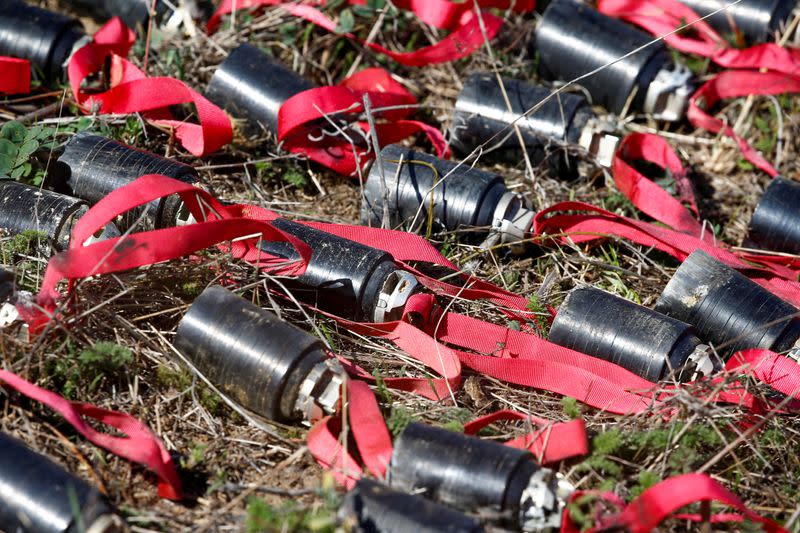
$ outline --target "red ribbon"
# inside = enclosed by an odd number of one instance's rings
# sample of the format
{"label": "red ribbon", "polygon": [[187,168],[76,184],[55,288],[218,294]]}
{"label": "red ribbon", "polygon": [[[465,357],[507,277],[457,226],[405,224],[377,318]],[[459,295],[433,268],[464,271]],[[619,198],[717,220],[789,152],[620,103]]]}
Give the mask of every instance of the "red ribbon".
{"label": "red ribbon", "polygon": [[[773,176],[778,173],[766,159],[728,126],[707,113],[721,99],[753,95],[771,95],[800,91],[800,49],[783,47],[773,43],[765,43],[741,50],[734,49],[695,12],[677,0],[599,0],[597,8],[606,15],[620,18],[639,26],[656,36],[665,35],[688,23],[692,23],[692,35],[672,34],[663,39],[676,50],[709,58],[722,67],[734,69],[754,69],[722,72],[704,83],[691,98],[687,117],[694,126],[716,133],[720,132],[735,140],[746,159],[758,168]],[[770,72],[756,72],[765,68]]]}
{"label": "red ribbon", "polygon": [[[465,57],[483,45],[484,38],[478,17],[474,14],[472,2],[456,3],[445,0],[400,0],[392,3],[397,7],[413,12],[424,22],[440,29],[450,31],[449,35],[433,45],[427,46],[412,52],[395,52],[377,44],[360,39],[349,33],[345,35],[377,53],[383,54],[404,65],[417,67],[452,61]],[[231,13],[235,9],[247,9],[265,6],[277,6],[297,17],[308,21],[329,31],[336,31],[337,23],[313,6],[325,6],[325,0],[297,3],[280,0],[224,0],[209,21],[207,28],[210,34],[215,31],[224,15]],[[535,8],[535,0],[477,0],[477,6],[484,8],[511,8],[518,12],[526,12]],[[482,14],[487,38],[490,40],[496,35],[503,23],[502,19],[487,13]],[[348,0],[349,5],[365,5],[367,0]]]}
{"label": "red ribbon", "polygon": [[[99,408],[89,404],[68,401],[57,394],[41,388],[6,370],[0,370],[0,382],[23,395],[52,409],[63,416],[65,420],[92,443],[127,460],[141,464],[155,473],[159,477],[158,494],[165,498],[177,500],[182,498],[181,485],[171,457],[160,440],[152,433],[148,427],[130,415],[114,411]],[[122,437],[114,436],[96,430],[86,422],[87,417],[113,428],[126,435]]]}
{"label": "red ribbon", "polygon": [[[705,474],[690,473],[673,477],[647,489],[636,499],[615,516],[602,518],[599,525],[590,529],[588,533],[596,533],[616,529],[620,529],[634,533],[647,533],[653,530],[662,522],[687,505],[699,502],[719,502],[736,509],[741,515],[726,513],[710,517],[712,523],[731,522],[742,522],[746,519],[761,524],[766,532],[773,533],[787,533],[785,529],[774,522],[759,515],[746,507],[742,501],[724,487]],[[582,530],[571,520],[568,510],[564,512],[561,532],[566,533],[577,533]],[[621,505],[619,498],[612,494],[598,494],[600,498],[616,506]],[[706,521],[699,515],[677,515],[673,517],[696,522]],[[583,491],[576,491],[569,500],[573,502],[585,495],[594,493]]]}
{"label": "red ribbon", "polygon": [[0,93],[11,94],[26,94],[30,92],[31,73],[30,64],[27,60],[8,57],[0,56]]}
{"label": "red ribbon", "polygon": [[[154,124],[174,128],[175,136],[192,155],[201,156],[213,152],[232,140],[232,126],[230,120],[223,111],[181,81],[167,77],[150,78],[125,58],[135,40],[135,34],[123,24],[119,18],[114,18],[101,28],[95,35],[92,42],[76,51],[68,64],[68,77],[76,101],[87,112],[99,111],[103,113],[126,114],[139,112]],[[110,89],[98,94],[91,93],[81,87],[87,77],[102,71],[110,58],[111,64]],[[172,119],[168,106],[193,103],[200,124]]]}
{"label": "red ribbon", "polygon": [[351,175],[376,155],[370,151],[371,142],[365,140],[370,131],[368,121],[357,121],[354,126],[360,131],[360,138],[349,140],[340,134],[335,136],[324,135],[317,142],[310,139],[309,132],[316,132],[321,127],[332,131],[332,126],[326,122],[325,116],[356,115],[364,111],[364,95],[368,96],[375,111],[376,132],[381,145],[397,142],[419,131],[426,134],[440,156],[449,157],[447,143],[439,130],[421,122],[406,119],[413,113],[417,100],[386,71],[378,67],[363,70],[344,80],[340,85],[316,88],[304,91],[288,99],[280,108],[278,118],[278,137],[284,148],[293,153],[302,154],[340,174]]}

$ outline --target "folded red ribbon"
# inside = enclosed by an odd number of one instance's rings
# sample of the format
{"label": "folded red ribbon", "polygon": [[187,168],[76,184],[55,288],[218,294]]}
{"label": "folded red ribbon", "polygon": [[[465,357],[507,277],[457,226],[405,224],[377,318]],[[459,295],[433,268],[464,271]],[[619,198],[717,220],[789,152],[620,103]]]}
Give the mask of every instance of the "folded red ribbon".
{"label": "folded red ribbon", "polygon": [[[180,80],[167,77],[150,78],[125,58],[135,40],[135,34],[123,24],[119,18],[114,18],[101,28],[95,35],[92,41],[75,52],[68,65],[68,77],[75,99],[85,111],[118,114],[140,113],[155,124],[174,128],[175,136],[192,155],[201,156],[213,152],[231,141],[233,133],[230,120],[224,112]],[[102,71],[110,58],[111,72],[110,89],[100,93],[91,93],[82,86],[89,76]],[[193,103],[200,124],[172,119],[168,106]]]}
{"label": "folded red ribbon", "polygon": [[26,94],[30,92],[31,73],[30,68],[30,64],[27,60],[8,57],[0,56],[0,93],[9,94]]}
{"label": "folded red ribbon", "polygon": [[[278,118],[278,138],[284,148],[293,153],[302,154],[342,175],[353,175],[375,156],[370,147],[368,121],[358,120],[351,126],[349,139],[339,132],[333,133],[334,127],[326,121],[326,116],[336,121],[341,116],[352,117],[364,112],[364,95],[369,97],[374,113],[376,131],[380,145],[395,143],[421,130],[426,134],[440,156],[447,157],[450,153],[441,131],[419,121],[407,120],[417,103],[416,99],[385,70],[377,67],[363,70],[344,80],[340,85],[315,88],[300,93],[288,99],[280,108]],[[332,132],[328,135],[321,135],[318,140],[312,140],[310,133],[317,133],[321,128]],[[351,138],[354,132],[358,138]]]}

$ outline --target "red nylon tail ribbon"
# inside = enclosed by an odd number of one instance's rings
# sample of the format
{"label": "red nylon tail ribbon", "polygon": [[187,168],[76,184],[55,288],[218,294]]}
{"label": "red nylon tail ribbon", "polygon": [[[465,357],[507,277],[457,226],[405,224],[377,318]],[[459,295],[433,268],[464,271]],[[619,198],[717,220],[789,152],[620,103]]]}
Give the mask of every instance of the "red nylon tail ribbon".
{"label": "red nylon tail ribbon", "polygon": [[[451,32],[446,37],[436,43],[411,52],[395,52],[375,43],[360,39],[349,33],[344,34],[349,38],[378,53],[383,54],[404,65],[417,67],[452,61],[465,57],[483,45],[484,39],[478,18],[473,11],[473,2],[456,3],[446,0],[400,0],[392,3],[398,8],[413,12],[424,22],[433,26]],[[325,0],[314,0],[298,3],[281,0],[224,0],[209,21],[207,28],[209,33],[213,33],[217,28],[223,16],[232,12],[234,8],[240,10],[268,6],[280,7],[296,17],[306,20],[328,31],[335,32],[338,24],[316,8],[326,5]],[[526,12],[535,8],[535,0],[480,0],[476,2],[480,8],[490,8],[513,9],[518,12]],[[503,23],[502,19],[483,12],[482,16],[487,36],[491,40],[499,30]],[[365,5],[367,0],[347,0],[349,5]]]}
{"label": "red nylon tail ribbon", "polygon": [[30,92],[31,73],[29,61],[22,59],[0,56],[0,93],[9,94],[26,94]]}
{"label": "red nylon tail ribbon", "polygon": [[[170,454],[158,438],[147,426],[128,414],[99,408],[89,404],[69,401],[55,393],[41,388],[6,370],[0,370],[0,382],[23,395],[48,407],[61,415],[74,428],[89,441],[127,460],[144,465],[159,477],[158,492],[161,497],[175,500],[182,499],[181,485]],[[126,435],[122,437],[114,436],[96,430],[86,422],[86,418],[95,420],[117,430]]]}
{"label": "red nylon tail ribbon", "polygon": [[[619,513],[613,516],[601,518],[600,524],[587,531],[591,533],[620,529],[634,533],[647,533],[655,529],[661,522],[671,517],[703,523],[704,518],[699,515],[674,515],[677,511],[690,504],[700,502],[718,502],[732,507],[741,514],[718,514],[710,517],[711,523],[752,521],[761,524],[766,532],[773,533],[787,533],[787,530],[776,523],[759,515],[745,506],[743,502],[736,496],[710,477],[704,474],[691,473],[672,477],[646,490]],[[571,497],[572,502],[585,495],[595,495],[614,506],[621,507],[622,503],[619,498],[612,494],[600,494],[577,490]],[[566,533],[577,533],[582,530],[571,520],[568,510],[564,512],[561,532]]]}
{"label": "red nylon tail ribbon", "polygon": [[[148,78],[143,72],[125,58],[135,40],[135,34],[123,24],[119,18],[114,18],[101,28],[95,35],[92,42],[77,50],[68,64],[68,76],[73,95],[80,106],[87,112],[99,111],[103,113],[126,114],[139,112],[154,124],[174,128],[175,135],[184,147],[195,156],[202,156],[213,152],[232,140],[232,126],[230,120],[224,112],[180,80],[167,77]],[[107,60],[111,60],[111,72],[110,89],[100,93],[90,93],[82,86],[86,78],[103,70]],[[168,106],[193,103],[200,124],[172,119]]]}

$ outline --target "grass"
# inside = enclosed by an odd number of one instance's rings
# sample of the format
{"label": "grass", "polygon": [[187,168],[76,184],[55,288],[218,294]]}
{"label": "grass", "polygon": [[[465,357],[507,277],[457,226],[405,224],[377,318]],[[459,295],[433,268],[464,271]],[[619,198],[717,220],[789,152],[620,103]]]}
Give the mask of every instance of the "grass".
{"label": "grass", "polygon": [[[169,346],[178,321],[197,294],[220,276],[252,289],[244,294],[270,306],[252,268],[215,251],[146,269],[93,279],[77,288],[75,314],[95,310],[41,342],[35,350],[9,333],[0,335],[2,365],[72,398],[131,413],[149,424],[177,454],[195,501],[188,506],[157,499],[146,471],[99,451],[71,432],[56,416],[13,395],[2,395],[3,428],[87,479],[101,485],[137,531],[333,531],[340,493],[304,450],[305,427],[278,427],[276,439],[253,427],[179,364]],[[679,473],[702,470],[732,490],[756,511],[799,530],[800,500],[800,417],[789,414],[750,415],[735,407],[702,403],[703,386],[683,389],[669,403],[677,414],[669,421],[649,414],[619,418],[584,406],[574,399],[508,385],[484,376],[466,373],[464,387],[455,393],[456,405],[442,405],[385,387],[384,378],[406,375],[423,376],[413,361],[386,341],[357,337],[322,315],[310,315],[315,327],[338,353],[372,372],[390,431],[396,436],[412,419],[457,430],[473,417],[512,407],[540,417],[564,421],[582,416],[592,437],[592,453],[584,459],[559,465],[559,471],[580,489],[611,490],[627,502],[658,481]],[[233,144],[201,162],[182,151],[173,138],[133,117],[80,116],[67,93],[63,114],[36,124],[36,142],[63,144],[72,133],[89,129],[196,166],[204,185],[225,201],[258,203],[279,213],[347,224],[359,223],[360,185],[278,151],[269,138],[237,138]],[[492,66],[484,50],[452,64],[416,69],[395,65],[336,35],[293,20],[277,8],[258,14],[239,13],[234,31],[226,23],[214,37],[153,42],[149,66],[151,75],[175,75],[201,91],[224,56],[241,41],[259,44],[319,85],[339,82],[356,61],[362,67],[387,66],[421,99],[420,116],[447,132],[452,106],[467,73]],[[502,254],[482,263],[480,275],[525,297],[538,318],[532,326],[546,335],[550,305],[556,308],[575,285],[592,284],[651,306],[677,264],[662,254],[615,239],[597,246],[544,246],[520,257]],[[675,142],[701,193],[700,211],[724,243],[741,245],[749,216],[768,179],[744,163],[734,146],[682,125],[670,126],[643,119],[629,126],[650,128],[677,135]],[[585,178],[567,183],[537,168],[535,187],[526,179],[524,165],[489,165],[477,164],[497,172],[537,206],[575,198],[625,215],[646,218],[608,182]],[[756,99],[742,122],[741,133],[774,160],[779,155],[783,175],[798,175],[799,99],[779,97],[777,106],[769,99]],[[34,233],[0,240],[0,260],[16,271],[23,289],[37,290],[49,251]],[[504,75],[532,76],[536,61],[522,52],[533,25],[525,16],[509,15],[506,28],[492,44]],[[386,22],[375,41],[394,49],[425,44],[438,36],[406,15]],[[60,99],[40,92],[31,103],[0,102],[2,124]],[[454,235],[432,235],[444,254],[458,264],[474,254],[474,248],[458,243]],[[49,152],[39,150],[27,169],[16,151],[10,164],[23,179],[33,181],[48,164]],[[457,302],[453,309],[511,326],[500,310],[484,302]],[[374,13],[351,8],[352,21],[340,16],[340,27],[366,38],[375,20]],[[511,438],[525,429],[521,423],[497,423],[481,433],[488,438]],[[594,514],[590,501],[580,501],[569,510],[575,520],[588,527]],[[310,320],[291,305],[281,305],[285,319],[311,330]],[[716,457],[752,424],[766,416],[762,430]],[[739,117],[744,98],[716,110],[734,124]],[[664,525],[663,531],[685,531],[685,523],[676,519]],[[690,65],[702,74],[712,69],[707,62],[693,60]],[[131,58],[140,64],[145,46],[139,42]],[[653,176],[669,186],[669,176]],[[15,147],[25,143],[17,134]]]}

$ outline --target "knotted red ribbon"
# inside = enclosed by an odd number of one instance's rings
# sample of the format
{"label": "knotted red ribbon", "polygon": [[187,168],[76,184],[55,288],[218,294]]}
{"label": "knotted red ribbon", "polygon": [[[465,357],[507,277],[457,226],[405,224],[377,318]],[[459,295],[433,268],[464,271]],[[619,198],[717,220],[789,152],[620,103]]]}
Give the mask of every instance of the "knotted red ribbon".
{"label": "knotted red ribbon", "polygon": [[[349,33],[345,35],[377,53],[383,54],[404,65],[417,67],[452,61],[465,57],[483,45],[484,38],[478,17],[474,13],[474,2],[457,3],[446,0],[401,0],[392,3],[395,7],[413,12],[424,22],[440,29],[450,31],[450,34],[435,44],[410,52],[395,52],[377,44],[360,39]],[[296,3],[283,0],[224,0],[209,21],[207,28],[210,34],[216,30],[223,16],[232,12],[234,8],[238,10],[267,6],[280,7],[296,17],[306,20],[329,31],[335,31],[338,24],[316,8],[326,5],[325,0],[311,0],[306,2]],[[476,4],[482,8],[490,8],[513,9],[518,12],[526,12],[535,8],[535,0],[477,0]],[[503,23],[502,19],[488,13],[482,13],[487,38],[491,40],[499,30]],[[365,5],[367,0],[348,0],[349,5]]]}
{"label": "knotted red ribbon", "polygon": [[[167,77],[148,78],[143,72],[125,58],[135,40],[135,34],[123,24],[119,18],[113,18],[94,35],[93,41],[75,52],[68,65],[68,75],[71,88],[75,98],[84,111],[118,114],[140,113],[155,124],[174,128],[175,135],[184,147],[193,155],[200,156],[213,152],[232,140],[232,126],[230,120],[224,112],[180,80]],[[91,93],[82,86],[87,78],[103,70],[107,60],[111,61],[110,89],[100,93]],[[200,124],[172,119],[169,106],[193,103]]]}
{"label": "knotted red ribbon", "polygon": [[[304,91],[288,99],[280,108],[278,118],[278,139],[288,151],[304,155],[342,175],[352,175],[374,157],[369,138],[369,123],[365,120],[358,120],[350,127],[348,139],[327,122],[326,116],[336,121],[343,115],[347,117],[357,116],[364,111],[364,96],[368,96],[373,109],[377,136],[381,146],[399,141],[419,131],[426,134],[440,156],[446,157],[450,155],[446,141],[439,130],[419,121],[407,120],[417,103],[416,99],[385,70],[377,67],[363,70],[344,80],[340,85],[316,88]],[[331,132],[312,140],[311,133],[317,135],[320,129]]]}
{"label": "knotted red ribbon", "polygon": [[29,61],[22,59],[0,56],[0,93],[9,94],[26,94],[30,92],[31,73]]}
{"label": "knotted red ribbon", "polygon": [[[170,499],[182,499],[181,484],[176,472],[171,456],[162,443],[150,430],[147,426],[128,414],[99,408],[89,404],[69,401],[55,393],[41,388],[6,370],[0,370],[0,383],[15,390],[21,394],[50,408],[61,415],[74,428],[91,442],[127,460],[141,464],[155,473],[159,477],[158,492],[160,496]],[[95,429],[87,423],[85,419],[91,419],[113,428],[124,434],[124,437],[113,436]]]}

